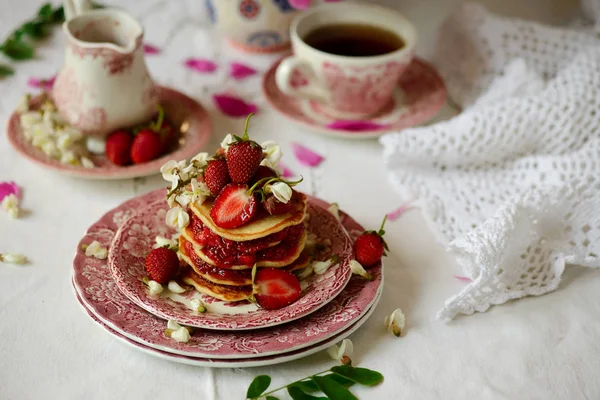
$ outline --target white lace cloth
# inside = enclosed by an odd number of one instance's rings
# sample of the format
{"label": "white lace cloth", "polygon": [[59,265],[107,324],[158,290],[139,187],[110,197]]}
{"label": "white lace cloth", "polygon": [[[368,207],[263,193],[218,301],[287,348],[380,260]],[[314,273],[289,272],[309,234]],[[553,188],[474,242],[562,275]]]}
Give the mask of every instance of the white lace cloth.
{"label": "white lace cloth", "polygon": [[[460,313],[484,312],[492,305],[531,295],[541,295],[557,288],[566,264],[600,267],[600,42],[592,35],[593,29],[559,29],[528,22],[491,16],[482,6],[467,4],[444,24],[440,32],[436,63],[445,79],[451,98],[466,109],[449,121],[387,135],[380,140],[385,148],[384,159],[391,178],[397,188],[416,198],[439,238],[457,256],[466,276],[472,280],[460,293],[449,299],[437,317],[448,321]],[[600,16],[600,0],[589,0],[583,7],[590,17]]]}

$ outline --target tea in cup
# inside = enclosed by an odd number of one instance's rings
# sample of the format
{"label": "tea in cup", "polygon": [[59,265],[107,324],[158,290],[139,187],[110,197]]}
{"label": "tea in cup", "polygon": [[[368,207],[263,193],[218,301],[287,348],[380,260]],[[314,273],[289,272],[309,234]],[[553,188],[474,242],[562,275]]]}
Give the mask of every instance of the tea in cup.
{"label": "tea in cup", "polygon": [[396,11],[369,4],[339,3],[325,5],[306,11],[294,19],[291,26],[291,35],[293,54],[282,61],[276,70],[276,82],[280,90],[285,94],[302,98],[315,99],[325,104],[329,113],[339,119],[355,120],[368,118],[384,108],[392,99],[399,79],[413,58],[417,37],[415,28],[408,20]]}

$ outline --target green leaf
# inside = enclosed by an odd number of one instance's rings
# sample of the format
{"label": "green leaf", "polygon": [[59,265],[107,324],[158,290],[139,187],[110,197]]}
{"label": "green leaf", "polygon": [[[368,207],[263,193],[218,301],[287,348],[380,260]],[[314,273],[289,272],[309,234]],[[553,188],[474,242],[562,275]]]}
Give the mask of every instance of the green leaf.
{"label": "green leaf", "polygon": [[358,400],[349,390],[334,380],[328,377],[322,376],[314,376],[311,378],[323,393],[331,400]]}
{"label": "green leaf", "polygon": [[383,376],[381,373],[365,368],[358,368],[350,366],[343,365],[341,366],[336,366],[331,368],[331,371],[348,379],[362,385],[369,386],[375,386],[383,381]]}
{"label": "green leaf", "polygon": [[252,381],[248,389],[246,397],[252,399],[259,397],[269,386],[271,382],[271,377],[267,375],[259,375]]}
{"label": "green leaf", "polygon": [[[311,380],[304,381],[298,382],[291,385],[297,387],[303,391],[308,393],[315,392],[320,390],[318,386]],[[353,386],[355,382],[344,377],[336,374],[331,374],[323,375],[329,378],[346,387],[347,388]]]}
{"label": "green leaf", "polygon": [[48,34],[48,28],[46,22],[37,20],[25,23],[22,28],[23,32],[32,38],[37,39],[44,37]]}
{"label": "green leaf", "polygon": [[316,397],[305,393],[300,389],[296,386],[291,386],[286,389],[293,400],[327,400],[327,398],[325,397]]}
{"label": "green leaf", "polygon": [[271,396],[266,396],[266,400],[279,400],[277,397]]}
{"label": "green leaf", "polygon": [[326,374],[328,375],[323,375],[332,379],[343,386],[347,388],[353,386],[356,382],[353,381],[342,376],[335,374]]}
{"label": "green leaf", "polygon": [[0,64],[0,78],[6,77],[14,74],[14,69],[6,65],[4,65]]}
{"label": "green leaf", "polygon": [[63,6],[58,6],[53,12],[51,18],[51,22],[55,23],[62,22],[65,20],[64,10]]}
{"label": "green leaf", "polygon": [[26,43],[22,41],[16,40],[10,37],[1,47],[0,49],[4,54],[10,58],[17,60],[22,60],[29,59],[33,58],[34,54],[34,48]]}
{"label": "green leaf", "polygon": [[38,12],[38,16],[42,18],[45,21],[51,21],[53,13],[53,8],[51,3],[45,3],[39,8]]}

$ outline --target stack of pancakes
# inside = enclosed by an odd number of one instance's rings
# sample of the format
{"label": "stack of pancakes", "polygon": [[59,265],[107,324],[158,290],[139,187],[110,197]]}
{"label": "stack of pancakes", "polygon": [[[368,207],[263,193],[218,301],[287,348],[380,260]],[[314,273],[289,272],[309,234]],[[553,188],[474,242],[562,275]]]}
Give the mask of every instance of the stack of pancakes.
{"label": "stack of pancakes", "polygon": [[289,272],[304,268],[310,263],[310,257],[304,249],[306,237],[304,222],[307,205],[306,195],[296,192],[292,198],[293,208],[291,212],[279,215],[270,215],[265,212],[247,224],[234,229],[226,229],[218,227],[209,216],[213,201],[205,201],[202,205],[192,204],[189,209],[190,223],[180,234],[178,257],[189,266],[183,269],[181,277],[184,282],[193,286],[200,292],[224,301],[238,301],[248,299],[252,294],[252,269],[255,264],[259,267],[283,268]]}

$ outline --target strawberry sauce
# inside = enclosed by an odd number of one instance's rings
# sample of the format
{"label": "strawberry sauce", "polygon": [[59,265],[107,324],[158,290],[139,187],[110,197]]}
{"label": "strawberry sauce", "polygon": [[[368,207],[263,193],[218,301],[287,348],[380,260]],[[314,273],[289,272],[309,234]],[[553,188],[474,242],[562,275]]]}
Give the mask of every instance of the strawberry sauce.
{"label": "strawberry sauce", "polygon": [[192,261],[196,270],[201,273],[205,274],[214,278],[219,278],[224,281],[227,281],[227,284],[232,285],[248,285],[248,282],[251,278],[251,269],[243,270],[222,269],[204,262],[194,251],[192,243],[186,241],[184,244],[184,249],[185,253]]}

